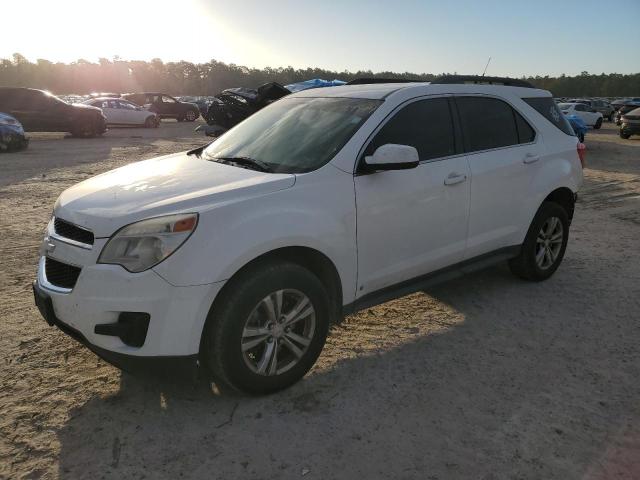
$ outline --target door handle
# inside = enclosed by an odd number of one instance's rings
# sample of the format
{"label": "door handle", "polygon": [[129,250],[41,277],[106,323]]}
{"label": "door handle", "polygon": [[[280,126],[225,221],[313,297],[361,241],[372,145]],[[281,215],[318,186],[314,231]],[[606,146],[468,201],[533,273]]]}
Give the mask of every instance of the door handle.
{"label": "door handle", "polygon": [[444,180],[444,184],[448,186],[457,184],[466,181],[467,177],[465,174],[460,174],[453,172],[448,175]]}
{"label": "door handle", "polygon": [[531,153],[527,153],[529,154],[526,154],[523,160],[523,163],[526,164],[531,164],[537,162],[539,159],[540,158],[536,155]]}

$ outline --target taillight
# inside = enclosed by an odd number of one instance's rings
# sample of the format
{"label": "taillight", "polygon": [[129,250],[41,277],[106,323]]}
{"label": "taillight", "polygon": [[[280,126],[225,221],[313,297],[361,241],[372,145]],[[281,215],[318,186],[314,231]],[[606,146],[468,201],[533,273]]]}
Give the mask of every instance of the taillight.
{"label": "taillight", "polygon": [[578,142],[577,147],[577,151],[581,164],[582,168],[586,167],[585,166],[586,151],[586,147],[584,143],[580,142]]}

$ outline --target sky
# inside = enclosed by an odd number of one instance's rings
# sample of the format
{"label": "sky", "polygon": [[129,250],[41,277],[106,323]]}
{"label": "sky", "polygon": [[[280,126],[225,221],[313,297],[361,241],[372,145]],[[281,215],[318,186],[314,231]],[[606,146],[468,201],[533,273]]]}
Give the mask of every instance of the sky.
{"label": "sky", "polygon": [[318,67],[341,71],[363,70],[426,73],[480,74],[491,56],[487,75],[574,75],[586,71],[593,73],[640,73],[640,0],[385,0],[310,0],[181,0],[177,1],[115,0],[100,2],[89,0],[18,0],[3,6],[3,18],[25,18],[21,12],[37,12],[26,20],[2,21],[0,58],[9,58],[17,51],[32,61],[40,58],[67,63],[82,58],[90,61],[117,56],[127,60],[149,60],[206,62],[212,59],[252,67]]}

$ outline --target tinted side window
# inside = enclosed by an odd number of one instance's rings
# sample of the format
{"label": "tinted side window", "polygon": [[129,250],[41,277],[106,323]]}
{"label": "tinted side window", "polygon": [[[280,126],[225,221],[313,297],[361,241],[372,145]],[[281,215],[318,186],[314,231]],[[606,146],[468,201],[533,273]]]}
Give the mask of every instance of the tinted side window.
{"label": "tinted side window", "polygon": [[535,138],[535,132],[529,124],[518,112],[514,110],[513,113],[515,117],[518,134],[519,143],[528,143],[532,142]]}
{"label": "tinted side window", "polygon": [[522,99],[562,132],[568,135],[575,136],[574,131],[551,97],[536,97],[532,98],[524,98]]}
{"label": "tinted side window", "polygon": [[386,144],[396,144],[413,146],[417,149],[420,160],[427,160],[456,154],[452,118],[447,98],[432,99],[416,101],[404,107],[385,124],[376,135],[365,151],[365,155],[372,155],[377,148]]}
{"label": "tinted side window", "polygon": [[491,98],[473,97],[459,97],[456,98],[462,126],[468,151],[477,151],[514,145],[519,143],[516,124],[512,107],[503,101]]}

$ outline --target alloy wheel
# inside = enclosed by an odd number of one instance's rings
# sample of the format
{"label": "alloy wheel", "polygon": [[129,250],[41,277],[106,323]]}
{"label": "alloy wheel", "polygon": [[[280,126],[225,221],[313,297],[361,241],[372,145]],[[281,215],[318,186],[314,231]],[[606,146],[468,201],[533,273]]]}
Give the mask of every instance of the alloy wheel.
{"label": "alloy wheel", "polygon": [[245,322],[241,340],[242,355],[247,366],[256,374],[267,376],[279,375],[293,368],[302,358],[308,349],[314,336],[316,328],[316,314],[313,305],[308,297],[302,292],[292,289],[283,289],[271,293],[262,299],[254,308]]}
{"label": "alloy wheel", "polygon": [[536,264],[540,269],[545,270],[551,267],[556,261],[561,251],[564,239],[564,231],[562,221],[557,217],[549,217],[545,222],[538,234],[536,241]]}

